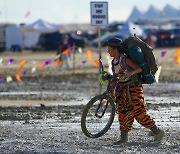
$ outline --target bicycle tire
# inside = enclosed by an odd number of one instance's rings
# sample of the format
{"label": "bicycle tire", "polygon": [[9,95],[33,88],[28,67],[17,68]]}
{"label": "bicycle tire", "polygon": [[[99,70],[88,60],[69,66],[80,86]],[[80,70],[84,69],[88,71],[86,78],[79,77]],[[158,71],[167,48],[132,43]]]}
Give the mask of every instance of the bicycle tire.
{"label": "bicycle tire", "polygon": [[110,108],[111,107],[111,109],[109,109],[110,116],[109,114],[108,117],[109,115],[108,119],[107,124],[105,120],[105,124],[106,123],[104,127],[99,131],[97,133],[93,133],[88,130],[87,127],[87,120],[86,122],[87,115],[89,111],[97,101],[104,99],[104,100],[108,100],[108,96],[104,94],[100,94],[102,95],[98,95],[94,97],[88,102],[84,108],[81,118],[81,127],[82,131],[84,134],[86,136],[90,138],[96,138],[100,137],[106,133],[108,131],[112,124],[114,119],[115,113],[115,105],[112,99],[110,97],[109,102],[108,104]]}

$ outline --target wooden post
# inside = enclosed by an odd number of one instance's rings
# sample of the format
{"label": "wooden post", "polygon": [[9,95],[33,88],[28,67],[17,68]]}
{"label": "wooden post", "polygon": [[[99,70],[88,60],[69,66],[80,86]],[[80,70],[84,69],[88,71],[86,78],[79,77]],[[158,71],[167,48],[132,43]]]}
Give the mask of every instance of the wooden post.
{"label": "wooden post", "polygon": [[[101,48],[101,28],[102,27],[98,26],[98,45],[99,59],[100,62],[100,59],[102,59]],[[99,94],[100,94],[102,90],[102,86],[99,82]],[[101,68],[100,67],[102,66],[99,66],[99,75],[101,72],[100,73]]]}
{"label": "wooden post", "polygon": [[98,45],[99,55],[99,59],[101,59],[101,28],[102,27],[98,26]]}

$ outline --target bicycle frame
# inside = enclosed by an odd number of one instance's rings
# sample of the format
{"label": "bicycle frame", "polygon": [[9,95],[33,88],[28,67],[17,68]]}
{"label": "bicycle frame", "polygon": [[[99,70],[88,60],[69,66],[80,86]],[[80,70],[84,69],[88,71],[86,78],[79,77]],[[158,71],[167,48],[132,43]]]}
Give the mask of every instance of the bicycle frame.
{"label": "bicycle frame", "polygon": [[[108,100],[103,111],[101,115],[98,115],[98,112],[102,104],[103,99],[101,100],[96,110],[95,115],[96,117],[101,118],[103,117],[106,111],[108,104],[108,103],[110,99],[114,100],[113,102],[115,103],[115,107],[116,105],[116,99],[115,101],[111,96],[110,86],[115,79],[119,79],[117,78],[119,77],[111,76],[112,77],[108,79],[109,82],[107,86],[106,90],[103,94],[108,96]],[[100,65],[99,69],[100,71],[101,74],[104,70],[103,64],[101,59],[99,59]],[[123,74],[124,76],[124,73],[119,73],[122,75]]]}
{"label": "bicycle frame", "polygon": [[[110,86],[112,82],[115,77],[113,77],[107,81],[109,81],[109,82],[107,86],[106,90],[103,94],[108,96],[108,100],[103,111],[101,115],[98,115],[98,112],[102,104],[103,99],[102,98],[96,110],[95,115],[96,117],[101,118],[103,117],[106,111],[108,104],[109,100],[112,99],[113,101],[113,98],[111,96]],[[115,104],[115,101],[114,102]]]}

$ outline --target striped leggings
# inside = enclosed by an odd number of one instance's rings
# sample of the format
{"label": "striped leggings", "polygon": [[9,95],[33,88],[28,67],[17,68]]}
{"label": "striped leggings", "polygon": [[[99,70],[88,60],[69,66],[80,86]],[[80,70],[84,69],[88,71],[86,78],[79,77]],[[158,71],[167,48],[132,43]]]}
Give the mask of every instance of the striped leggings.
{"label": "striped leggings", "polygon": [[120,130],[123,131],[127,131],[131,130],[134,120],[135,118],[139,124],[140,123],[143,126],[150,129],[154,126],[155,126],[155,124],[154,120],[150,118],[150,117],[146,112],[145,103],[144,105],[144,100],[143,87],[141,86],[139,87],[133,87],[129,88],[129,92],[131,99],[131,103],[129,102],[128,93],[127,87],[120,87],[120,88],[116,96],[117,96],[118,110],[119,114],[119,118],[118,118],[120,125]]}

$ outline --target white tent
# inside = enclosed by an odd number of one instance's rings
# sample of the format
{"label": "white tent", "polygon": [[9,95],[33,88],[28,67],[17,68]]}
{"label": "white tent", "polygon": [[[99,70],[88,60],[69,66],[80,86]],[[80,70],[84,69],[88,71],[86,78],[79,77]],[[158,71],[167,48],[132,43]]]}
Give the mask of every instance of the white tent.
{"label": "white tent", "polygon": [[31,24],[23,26],[22,28],[23,32],[23,34],[24,40],[23,38],[24,43],[24,47],[27,48],[35,48],[39,40],[40,35],[43,33],[51,33],[59,31],[61,27],[60,25],[52,24],[40,19]]}
{"label": "white tent", "polygon": [[128,37],[134,34],[135,34],[140,37],[143,35],[143,31],[140,26],[135,24],[131,22],[126,22],[123,27],[123,28],[117,31],[117,34],[125,37]]}
{"label": "white tent", "polygon": [[55,32],[60,30],[61,26],[59,25],[49,23],[43,20],[40,19],[31,24],[25,26],[22,28],[26,31],[34,31],[42,33],[50,33]]}

